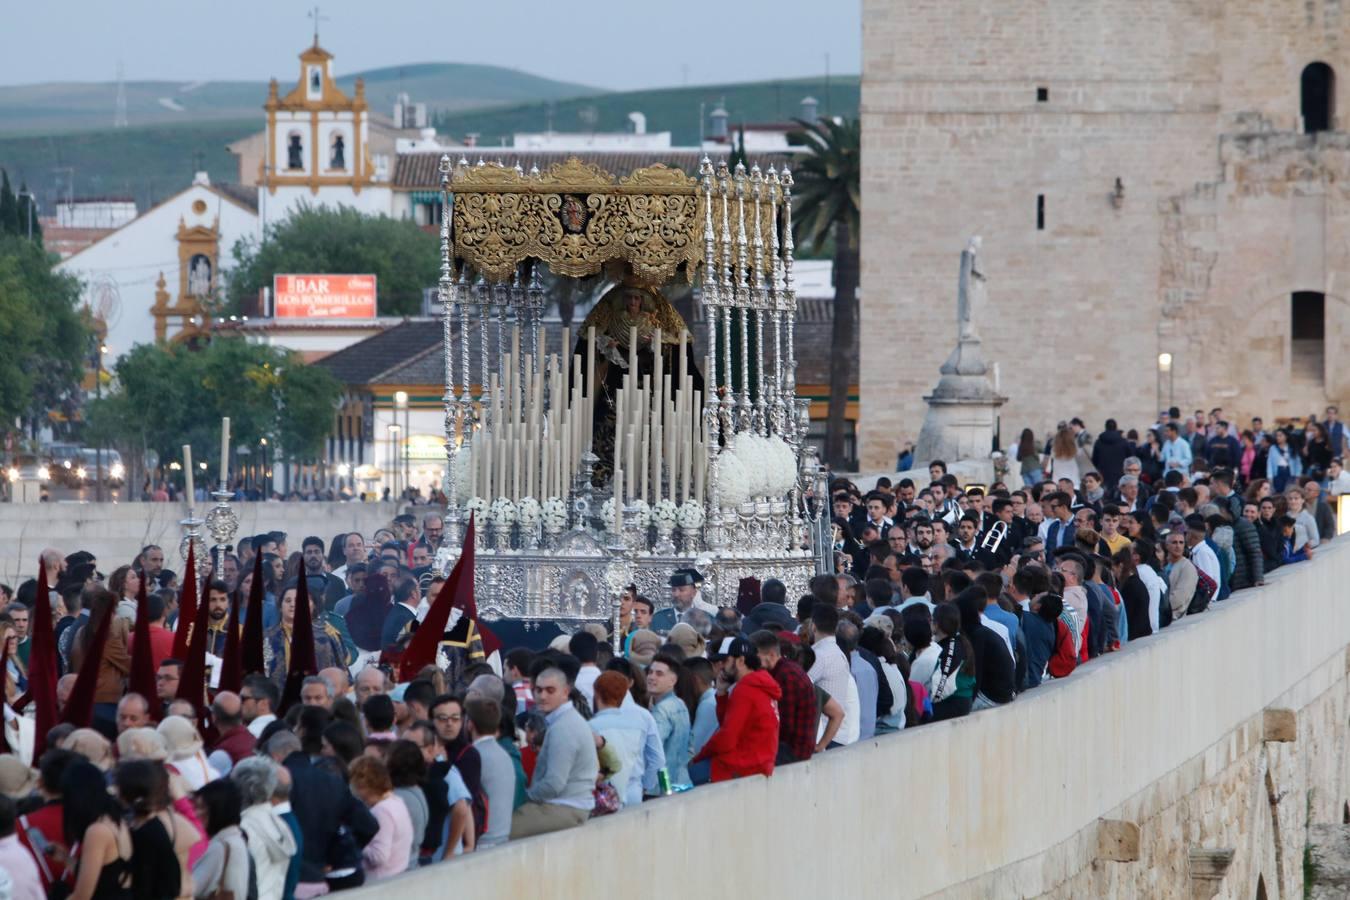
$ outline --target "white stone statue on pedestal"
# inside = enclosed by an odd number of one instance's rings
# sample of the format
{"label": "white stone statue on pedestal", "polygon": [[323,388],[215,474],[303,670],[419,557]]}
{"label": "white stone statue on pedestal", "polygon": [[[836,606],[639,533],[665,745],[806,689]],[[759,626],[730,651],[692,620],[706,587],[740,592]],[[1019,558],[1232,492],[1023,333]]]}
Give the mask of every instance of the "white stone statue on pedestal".
{"label": "white stone statue on pedestal", "polygon": [[961,254],[957,295],[957,345],[941,367],[939,381],[931,395],[925,397],[928,407],[915,453],[915,465],[925,465],[936,458],[951,463],[961,460],[989,460],[997,424],[997,411],[1004,401],[990,382],[975,321],[987,307],[986,292],[987,279],[980,262],[981,238],[972,237]]}

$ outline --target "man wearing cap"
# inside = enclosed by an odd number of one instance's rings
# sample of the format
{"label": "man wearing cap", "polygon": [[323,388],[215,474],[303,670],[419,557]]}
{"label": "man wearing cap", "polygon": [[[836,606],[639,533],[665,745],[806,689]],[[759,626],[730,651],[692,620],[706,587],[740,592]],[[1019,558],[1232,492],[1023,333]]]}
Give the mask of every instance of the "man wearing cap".
{"label": "man wearing cap", "polygon": [[755,647],[743,637],[723,638],[718,651],[724,662],[718,675],[717,696],[718,728],[691,762],[711,760],[711,781],[716,782],[756,774],[772,775],[779,744],[779,718],[777,705],[782,691],[769,673],[763,671]]}
{"label": "man wearing cap", "polygon": [[704,600],[701,595],[700,586],[704,580],[702,575],[696,570],[691,568],[682,568],[675,571],[670,577],[668,582],[671,589],[672,606],[664,608],[654,614],[650,628],[664,637],[690,608],[697,608],[711,616],[716,614],[717,608]]}

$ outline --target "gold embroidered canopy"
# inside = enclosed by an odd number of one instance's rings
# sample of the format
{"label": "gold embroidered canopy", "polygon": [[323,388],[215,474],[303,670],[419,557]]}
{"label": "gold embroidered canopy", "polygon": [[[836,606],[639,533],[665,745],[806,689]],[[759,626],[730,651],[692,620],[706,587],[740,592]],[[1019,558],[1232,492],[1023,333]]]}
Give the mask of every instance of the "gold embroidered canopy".
{"label": "gold embroidered canopy", "polygon": [[713,235],[713,246],[730,252],[729,263],[748,267],[755,226],[760,227],[761,247],[769,247],[784,195],[777,175],[747,177],[742,170],[729,180],[724,166],[712,177],[725,180],[710,218],[699,179],[659,163],[619,178],[573,157],[543,172],[526,172],[496,164],[462,165],[447,173],[447,186],[453,196],[452,227],[454,255],[490,282],[507,282],[527,259],[541,260],[556,275],[580,277],[596,274],[610,261],[624,261],[638,280],[655,286],[672,280],[682,265],[688,279],[704,260],[709,226]]}

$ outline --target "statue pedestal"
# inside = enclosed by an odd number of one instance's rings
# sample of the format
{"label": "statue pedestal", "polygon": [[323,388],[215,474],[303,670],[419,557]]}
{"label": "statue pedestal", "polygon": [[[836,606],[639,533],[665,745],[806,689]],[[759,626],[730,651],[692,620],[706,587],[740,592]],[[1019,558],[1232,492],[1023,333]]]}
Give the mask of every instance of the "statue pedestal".
{"label": "statue pedestal", "polygon": [[949,464],[962,460],[987,461],[993,448],[993,440],[998,424],[998,410],[1007,400],[998,394],[989,379],[982,357],[979,337],[970,335],[963,338],[941,369],[941,376],[932,394],[924,398],[928,406],[915,452],[915,467],[926,467],[931,460],[940,459]]}

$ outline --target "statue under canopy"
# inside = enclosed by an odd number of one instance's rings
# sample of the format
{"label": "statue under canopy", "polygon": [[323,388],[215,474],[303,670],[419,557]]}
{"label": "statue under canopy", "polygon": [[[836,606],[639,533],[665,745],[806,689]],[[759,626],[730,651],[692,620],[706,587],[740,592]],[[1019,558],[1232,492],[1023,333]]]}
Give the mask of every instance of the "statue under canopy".
{"label": "statue under canopy", "polygon": [[[662,370],[673,383],[666,396],[671,397],[680,390],[675,374],[679,371],[679,350],[682,333],[690,330],[681,315],[660,291],[630,279],[608,291],[589,313],[581,327],[574,352],[584,356],[589,329],[594,326],[596,334],[596,380],[602,389],[595,396],[594,454],[599,458],[593,483],[604,484],[612,474],[614,439],[616,424],[614,398],[629,371],[630,356],[636,355],[636,378],[645,379],[649,387],[656,368],[653,341],[659,328]],[[696,364],[692,338],[690,334],[683,343],[687,368],[695,391],[705,397],[703,376]],[[636,354],[630,354],[633,333],[637,335]]]}

